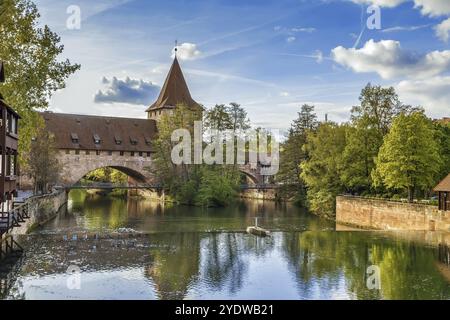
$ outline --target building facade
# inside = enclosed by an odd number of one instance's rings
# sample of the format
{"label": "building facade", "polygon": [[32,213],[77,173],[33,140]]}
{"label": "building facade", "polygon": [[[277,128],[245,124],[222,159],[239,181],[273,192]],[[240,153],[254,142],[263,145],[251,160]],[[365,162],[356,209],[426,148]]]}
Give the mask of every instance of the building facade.
{"label": "building facade", "polygon": [[[1,154],[0,175],[0,202],[1,212],[8,212],[11,208],[15,194],[17,193],[18,158],[18,125],[20,117],[4,100],[0,92],[0,150]],[[5,77],[3,62],[0,62],[0,82],[5,82]]]}

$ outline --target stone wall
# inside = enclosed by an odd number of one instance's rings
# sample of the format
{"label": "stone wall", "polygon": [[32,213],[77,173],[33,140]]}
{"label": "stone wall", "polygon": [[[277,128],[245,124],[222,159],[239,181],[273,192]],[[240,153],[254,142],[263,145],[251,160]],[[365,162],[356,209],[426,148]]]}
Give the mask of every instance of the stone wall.
{"label": "stone wall", "polygon": [[376,199],[371,199],[347,196],[338,196],[336,200],[336,222],[342,224],[354,226],[367,229],[384,230],[397,230],[438,231],[450,231],[450,212],[439,211],[437,206],[411,203],[406,203]]}
{"label": "stone wall", "polygon": [[25,223],[22,223],[20,227],[17,227],[12,230],[12,234],[25,234],[37,226],[41,225],[52,219],[57,215],[59,211],[67,202],[67,192],[64,190],[60,190],[50,194],[41,196],[37,196],[27,199],[26,204],[28,208],[30,219],[27,219]]}
{"label": "stone wall", "polygon": [[246,190],[241,190],[240,195],[241,198],[255,199],[262,200],[277,200],[277,189],[244,189]]}

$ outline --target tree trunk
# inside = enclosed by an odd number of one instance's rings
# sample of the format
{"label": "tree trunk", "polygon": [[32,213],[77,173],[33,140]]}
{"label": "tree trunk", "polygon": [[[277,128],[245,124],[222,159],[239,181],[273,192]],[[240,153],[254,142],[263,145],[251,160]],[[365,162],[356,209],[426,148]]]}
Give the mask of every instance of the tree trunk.
{"label": "tree trunk", "polygon": [[414,198],[414,194],[415,188],[414,186],[410,186],[409,188],[408,186],[408,200],[411,204],[413,202]]}

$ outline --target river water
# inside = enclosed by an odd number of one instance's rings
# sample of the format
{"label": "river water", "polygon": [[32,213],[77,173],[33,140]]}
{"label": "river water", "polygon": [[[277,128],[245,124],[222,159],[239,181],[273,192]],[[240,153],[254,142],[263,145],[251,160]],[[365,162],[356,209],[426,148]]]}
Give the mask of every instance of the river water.
{"label": "river water", "polygon": [[[18,241],[24,246],[25,252],[10,271],[2,289],[2,297],[8,299],[450,299],[450,266],[440,259],[437,248],[391,233],[351,231],[336,233],[334,223],[319,218],[291,205],[251,200],[240,202],[225,208],[206,209],[180,206],[170,207],[139,198],[124,198],[109,196],[90,195],[86,191],[74,190],[69,194],[69,203],[54,220],[29,235],[19,237]],[[272,231],[271,237],[259,238],[245,233],[246,227],[254,224],[254,217],[259,217],[259,224]]]}

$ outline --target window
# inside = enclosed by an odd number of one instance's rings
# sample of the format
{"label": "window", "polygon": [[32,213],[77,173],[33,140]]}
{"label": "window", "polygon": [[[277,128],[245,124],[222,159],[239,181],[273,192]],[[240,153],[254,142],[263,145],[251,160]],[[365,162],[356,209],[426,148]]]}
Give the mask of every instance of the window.
{"label": "window", "polygon": [[17,174],[16,169],[16,155],[11,155],[10,158],[10,174],[14,176]]}
{"label": "window", "polygon": [[142,157],[143,156],[143,152],[139,152],[139,156]]}
{"label": "window", "polygon": [[75,150],[75,154],[78,155],[80,154],[80,150]]}
{"label": "window", "polygon": [[147,136],[143,137],[145,138],[145,142],[148,146],[149,145],[151,144],[151,140],[150,137]]}
{"label": "window", "polygon": [[130,155],[133,157],[135,154],[135,152],[131,152]]}
{"label": "window", "polygon": [[138,144],[138,140],[135,138],[130,136],[130,143],[133,145],[137,145]]}
{"label": "window", "polygon": [[65,153],[69,155],[70,154],[70,150],[65,150]]}
{"label": "window", "polygon": [[112,151],[108,151],[108,155],[111,156],[112,156],[113,152]]}
{"label": "window", "polygon": [[122,143],[122,139],[118,136],[116,134],[115,138],[115,142],[117,145],[121,145]]}
{"label": "window", "polygon": [[122,151],[120,151],[120,156],[124,156],[124,152]]}
{"label": "window", "polygon": [[98,134],[95,134],[93,135],[94,143],[98,145],[99,144],[101,143],[101,139]]}
{"label": "window", "polygon": [[151,153],[149,152],[147,152],[147,157],[150,157],[151,155]]}
{"label": "window", "polygon": [[101,153],[99,150],[96,150],[96,154],[98,157]]}
{"label": "window", "polygon": [[72,143],[77,144],[79,143],[79,138],[77,134],[75,133],[71,133],[71,137]]}
{"label": "window", "polygon": [[88,155],[90,155],[90,151],[88,150],[86,150],[85,154]]}

